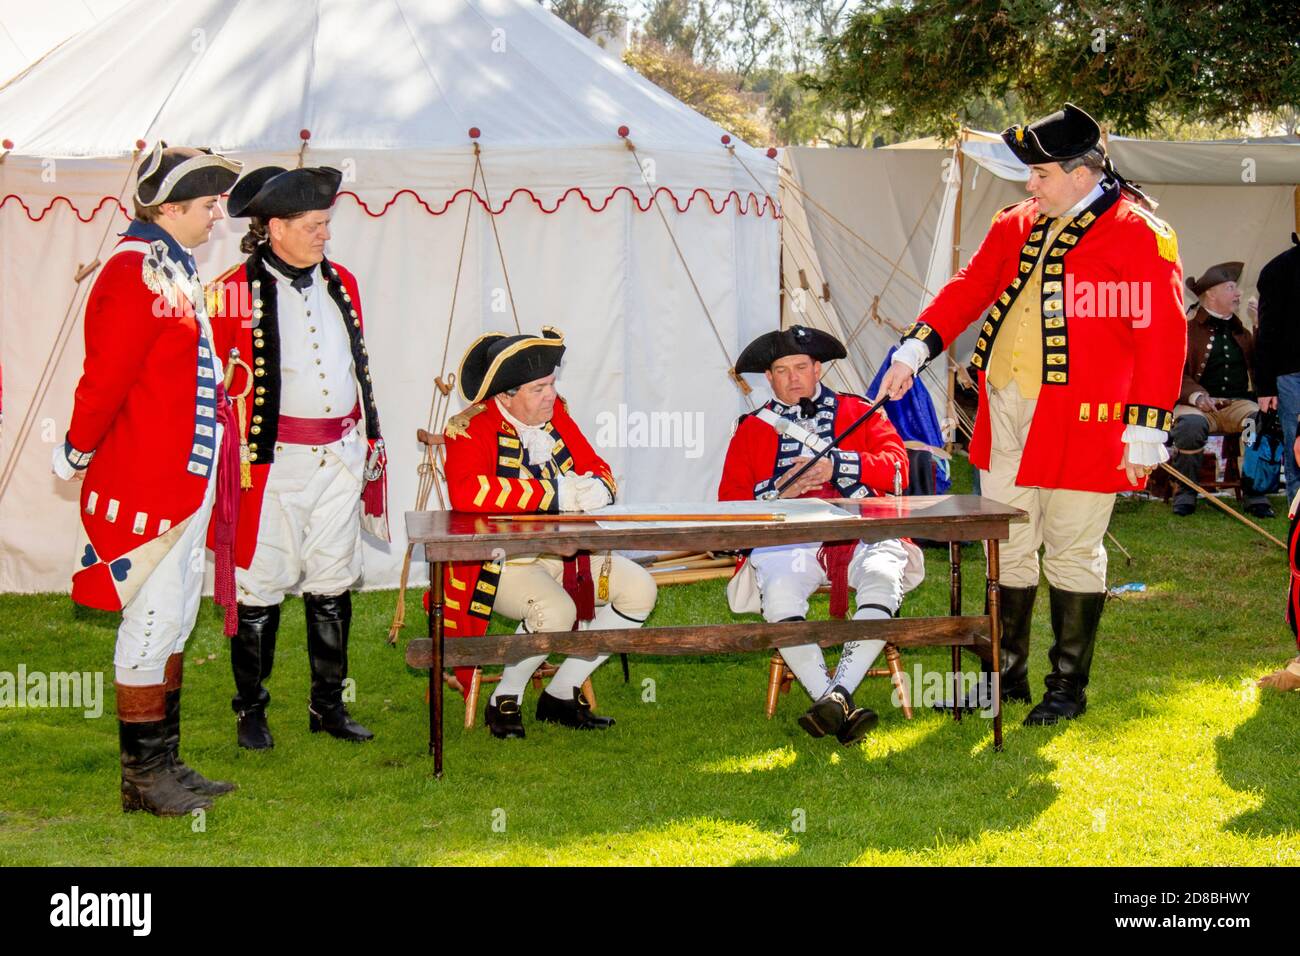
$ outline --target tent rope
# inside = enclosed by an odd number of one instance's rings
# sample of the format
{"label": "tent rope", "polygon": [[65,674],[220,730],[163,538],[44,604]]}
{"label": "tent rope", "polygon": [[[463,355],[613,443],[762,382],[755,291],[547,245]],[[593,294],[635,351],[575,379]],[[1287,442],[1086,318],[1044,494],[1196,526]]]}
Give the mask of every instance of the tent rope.
{"label": "tent rope", "polygon": [[[501,242],[496,223],[496,216],[489,212],[489,218],[500,262],[514,322],[517,333],[521,333],[521,328]],[[485,173],[482,167],[480,146],[476,141],[473,145],[475,158],[476,174],[483,182],[484,198],[490,211],[491,201]]]}
{"label": "tent rope", "polygon": [[[110,214],[106,227],[96,248],[96,252],[89,264],[79,267],[73,278],[75,287],[57,331],[54,343],[42,369],[33,397],[20,424],[13,450],[5,465],[0,482],[0,503],[3,500],[35,423],[38,411],[42,406],[72,334],[83,298],[82,293],[91,287],[84,281],[94,274],[102,263],[101,257],[105,249],[105,244],[114,229],[114,217]],[[132,155],[132,160],[128,165],[126,176],[118,192],[118,204],[126,194],[140,152],[137,148]]]}
{"label": "tent rope", "polygon": [[[468,198],[465,202],[465,221],[460,230],[460,251],[456,259],[456,279],[451,285],[451,307],[447,317],[447,333],[442,342],[442,362],[433,381],[433,394],[429,402],[429,417],[424,430],[431,434],[441,433],[446,424],[448,409],[451,405],[451,394],[456,384],[456,374],[447,375],[447,360],[451,354],[451,330],[456,318],[456,303],[460,297],[460,275],[464,272],[465,252],[469,237],[469,218],[475,205]],[[440,477],[446,475],[442,446],[426,443],[416,473],[415,511],[428,510],[430,492],[438,493],[438,508],[447,511],[447,499],[443,497]],[[398,582],[398,591],[389,628],[389,644],[398,644],[398,634],[406,624],[406,594],[411,575],[411,559],[416,547],[408,541],[402,560],[402,577]],[[471,195],[482,173],[482,165],[478,159],[478,143],[474,143],[474,171],[468,186]],[[519,320],[516,315],[515,328],[519,328]],[[502,269],[507,264],[502,255]],[[488,185],[484,181],[484,194]]]}
{"label": "tent rope", "polygon": [[[671,227],[658,201],[657,190],[651,189],[651,202],[660,218],[692,287],[726,361],[729,376],[738,387],[750,408],[754,408],[754,401],[748,386],[734,370],[734,363],[683,252],[678,243]],[[627,149],[632,155],[640,172],[642,181],[649,189],[650,181],[634,144],[623,130],[619,130]]]}
{"label": "tent rope", "polygon": [[[905,327],[880,314],[878,308],[880,297],[867,289],[858,275],[858,271],[836,244],[828,242],[828,246],[845,266],[846,274],[863,296],[872,301],[869,309],[855,325],[845,345],[850,348],[869,320],[886,324],[900,335],[905,331]],[[930,290],[869,243],[814,200],[808,197],[813,204],[825,212],[831,220],[848,234],[858,239],[870,250],[901,274],[915,282],[922,291],[932,295]],[[791,223],[788,217],[783,217],[783,222],[803,247],[804,253],[810,263],[817,260],[812,250],[812,240]],[[946,392],[946,384],[938,377],[941,373],[932,366],[927,366],[922,372],[937,387]],[[789,175],[783,174],[782,183],[795,189],[801,193],[807,195]],[[864,362],[874,376],[874,363],[864,356]],[[927,210],[933,197],[933,190],[926,206]]]}

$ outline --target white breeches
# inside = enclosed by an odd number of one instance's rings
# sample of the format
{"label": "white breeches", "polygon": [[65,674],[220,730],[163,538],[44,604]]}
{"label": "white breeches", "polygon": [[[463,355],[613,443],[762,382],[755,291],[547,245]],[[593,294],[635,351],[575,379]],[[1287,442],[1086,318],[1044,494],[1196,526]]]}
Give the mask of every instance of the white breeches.
{"label": "white breeches", "polygon": [[[178,538],[124,608],[117,636],[114,659],[117,682],[128,685],[149,686],[163,684],[166,661],[172,655],[182,652],[196,622],[204,581],[206,558],[206,537],[215,500],[217,469],[213,469],[204,498],[199,508],[190,518]],[[221,442],[221,428],[217,428],[217,448]]]}
{"label": "white breeches", "polygon": [[[760,592],[764,619],[770,622],[807,617],[809,597],[819,588],[828,584],[828,579],[817,558],[820,543],[758,548],[750,554]],[[904,573],[907,565],[907,554],[901,542],[893,539],[874,543],[859,542],[848,567],[848,585],[856,591],[857,607],[873,604],[888,608],[891,613],[897,611],[902,602]]]}
{"label": "white breeches", "polygon": [[264,495],[255,553],[248,569],[236,569],[238,600],[243,605],[266,606],[280,604],[290,589],[325,596],[335,596],[351,588],[361,573],[360,509],[366,446],[355,430],[339,441],[322,447],[278,443]]}

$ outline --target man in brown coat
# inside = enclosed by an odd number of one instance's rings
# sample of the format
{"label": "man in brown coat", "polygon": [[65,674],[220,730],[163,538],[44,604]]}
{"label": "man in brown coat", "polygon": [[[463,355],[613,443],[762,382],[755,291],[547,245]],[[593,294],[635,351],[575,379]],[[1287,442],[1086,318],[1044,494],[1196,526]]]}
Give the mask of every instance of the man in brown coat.
{"label": "man in brown coat", "polygon": [[[1170,464],[1193,481],[1197,480],[1202,453],[1210,433],[1236,434],[1242,431],[1245,421],[1259,410],[1253,386],[1255,351],[1254,333],[1247,330],[1236,313],[1242,299],[1238,282],[1245,264],[1241,262],[1225,262],[1210,267],[1200,278],[1188,276],[1185,284],[1198,299],[1198,306],[1188,322],[1188,346],[1182,386],[1170,439],[1176,450]],[[1174,514],[1187,517],[1195,510],[1196,492],[1180,483],[1174,498]],[[1276,516],[1264,495],[1249,495],[1246,499],[1247,512],[1256,517]]]}

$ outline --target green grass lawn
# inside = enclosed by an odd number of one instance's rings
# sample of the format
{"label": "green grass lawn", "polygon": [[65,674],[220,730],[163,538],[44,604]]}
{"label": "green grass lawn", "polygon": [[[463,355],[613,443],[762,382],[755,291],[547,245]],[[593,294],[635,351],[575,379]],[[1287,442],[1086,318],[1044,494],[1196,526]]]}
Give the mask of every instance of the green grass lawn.
{"label": "green grass lawn", "polygon": [[[782,699],[774,721],[762,717],[768,655],[632,659],[632,682],[625,686],[616,659],[594,676],[600,711],[619,719],[609,732],[581,734],[532,722],[533,691],[525,701],[526,741],[495,741],[482,726],[466,733],[459,695],[448,696],[446,777],[434,782],[428,756],[424,674],[406,669],[401,650],[385,644],[393,592],[356,596],[351,656],[358,694],[352,712],[378,734],[374,743],[357,747],[307,732],[308,679],[301,602],[286,602],[269,714],[278,745],[268,753],[243,753],[235,745],[228,655],[216,610],[206,602],[187,653],[183,755],[202,772],[241,784],[201,821],[121,814],[111,685],[115,616],[75,609],[64,595],[0,596],[0,671],[104,670],[108,700],[98,720],[69,709],[0,709],[0,864],[150,865],[273,864],[1087,864],[1256,865],[1300,862],[1300,695],[1256,695],[1251,682],[1296,653],[1281,616],[1286,573],[1283,552],[1203,503],[1194,517],[1179,520],[1160,502],[1120,500],[1111,529],[1133,556],[1131,566],[1112,548],[1110,582],[1145,581],[1147,593],[1111,601],[1103,620],[1085,718],[1057,728],[1022,728],[1026,705],[1008,706],[1004,753],[992,752],[990,722],[921,712],[910,722],[891,704],[888,680],[868,680],[857,701],[882,713],[879,727],[858,749],[807,737],[794,722],[807,700],[798,688]],[[663,588],[652,624],[727,621],[722,582]],[[945,555],[930,552],[928,581],[905,604],[905,615],[946,613],[948,592]],[[1040,689],[1049,637],[1044,586],[1034,624],[1033,681]],[[967,610],[982,604],[982,555],[973,545],[965,548]],[[907,668],[947,669],[948,651],[905,653]],[[406,639],[421,634],[422,618],[414,597]],[[1284,538],[1284,518],[1265,523]]]}

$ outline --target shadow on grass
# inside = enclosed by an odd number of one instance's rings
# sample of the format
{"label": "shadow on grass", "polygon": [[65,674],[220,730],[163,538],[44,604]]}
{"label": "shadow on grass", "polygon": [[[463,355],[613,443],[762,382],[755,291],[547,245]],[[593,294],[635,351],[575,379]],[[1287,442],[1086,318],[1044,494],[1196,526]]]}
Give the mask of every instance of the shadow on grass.
{"label": "shadow on grass", "polygon": [[[1293,834],[1300,828],[1300,774],[1295,761],[1295,731],[1300,728],[1300,693],[1280,693],[1260,689],[1259,707],[1253,716],[1238,726],[1235,732],[1216,741],[1217,762],[1220,775],[1226,784],[1236,790],[1258,794],[1261,802],[1256,808],[1243,812],[1226,823],[1224,829],[1232,833],[1247,836]],[[1289,727],[1289,732],[1279,733],[1279,727]]]}

